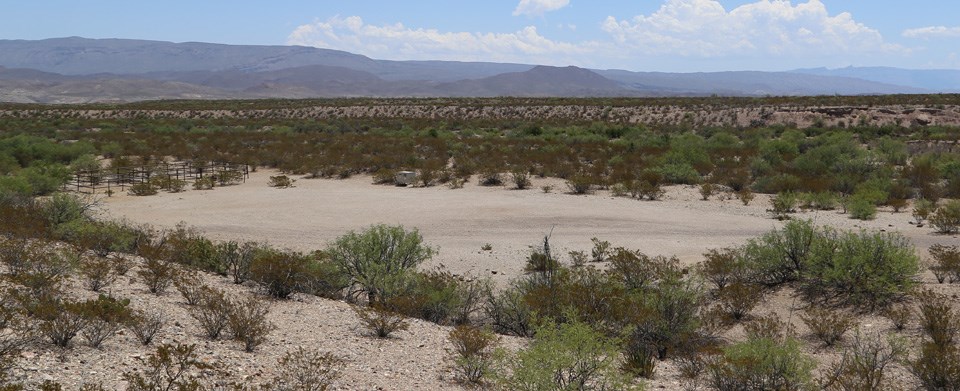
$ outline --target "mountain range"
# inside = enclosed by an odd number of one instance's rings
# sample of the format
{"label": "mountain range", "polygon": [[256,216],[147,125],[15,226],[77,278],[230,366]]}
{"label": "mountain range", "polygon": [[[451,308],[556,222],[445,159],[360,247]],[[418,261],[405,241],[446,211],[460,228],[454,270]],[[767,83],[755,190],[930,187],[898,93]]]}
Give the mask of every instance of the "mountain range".
{"label": "mountain range", "polygon": [[184,43],[121,39],[91,39],[73,37],[41,40],[0,40],[0,101],[31,103],[70,103],[164,99],[220,99],[338,97],[478,97],[495,96],[584,97],[825,95],[890,94],[960,92],[960,70],[910,70],[891,68],[802,69],[784,72],[754,72],[750,71],[695,73],[639,72],[504,63],[439,61],[401,61],[379,60],[342,51],[298,46],[267,46]]}

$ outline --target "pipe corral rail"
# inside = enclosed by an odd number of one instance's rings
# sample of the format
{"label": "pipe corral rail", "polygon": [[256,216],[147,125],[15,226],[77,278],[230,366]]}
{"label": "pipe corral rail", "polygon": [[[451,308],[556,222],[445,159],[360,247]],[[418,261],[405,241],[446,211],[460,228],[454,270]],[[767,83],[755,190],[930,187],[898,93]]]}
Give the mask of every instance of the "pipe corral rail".
{"label": "pipe corral rail", "polygon": [[64,186],[64,190],[82,193],[95,193],[100,190],[113,191],[119,190],[124,191],[129,187],[137,184],[148,183],[152,180],[158,179],[192,181],[207,177],[229,175],[239,179],[244,182],[249,176],[249,166],[245,164],[222,162],[199,163],[191,161],[178,161],[143,165],[114,167],[97,170],[83,170],[75,172],[70,180]]}

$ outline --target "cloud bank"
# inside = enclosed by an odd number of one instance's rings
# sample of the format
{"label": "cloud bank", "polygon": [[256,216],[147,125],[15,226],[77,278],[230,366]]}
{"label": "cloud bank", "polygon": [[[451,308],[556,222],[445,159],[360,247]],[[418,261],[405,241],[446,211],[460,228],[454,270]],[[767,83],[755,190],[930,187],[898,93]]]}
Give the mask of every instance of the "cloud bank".
{"label": "cloud bank", "polygon": [[929,27],[925,27],[905,30],[902,35],[909,38],[922,38],[926,39],[935,38],[951,38],[960,37],[960,27],[931,26]]}
{"label": "cloud bank", "polygon": [[513,16],[518,16],[522,15],[531,16],[540,16],[548,12],[559,10],[569,5],[570,1],[568,0],[521,0],[516,8],[513,12]]}
{"label": "cloud bank", "polygon": [[[830,14],[821,0],[812,0],[794,5],[789,0],[762,0],[745,4],[728,11],[716,0],[665,0],[658,10],[650,14],[623,18],[609,16],[596,25],[604,38],[590,41],[568,42],[545,37],[533,25],[507,33],[439,31],[435,29],[409,28],[400,23],[389,25],[368,25],[359,16],[335,17],[299,26],[289,36],[288,43],[343,50],[384,59],[430,59],[472,61],[498,61],[603,67],[632,67],[639,62],[671,59],[675,62],[709,60],[713,63],[749,68],[750,61],[759,59],[784,69],[823,64],[822,60],[852,62],[873,56],[886,56],[908,53],[905,48],[886,42],[879,32],[857,21],[848,13]],[[569,5],[569,0],[521,0],[513,15],[540,15]],[[905,32],[904,35],[926,36],[958,34],[957,29],[928,28]]]}

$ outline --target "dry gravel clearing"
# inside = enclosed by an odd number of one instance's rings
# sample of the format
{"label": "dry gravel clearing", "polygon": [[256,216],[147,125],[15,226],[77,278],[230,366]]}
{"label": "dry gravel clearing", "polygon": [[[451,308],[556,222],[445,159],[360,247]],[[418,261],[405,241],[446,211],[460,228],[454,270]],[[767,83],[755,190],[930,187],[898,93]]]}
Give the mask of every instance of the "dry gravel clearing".
{"label": "dry gravel clearing", "polygon": [[[737,245],[781,225],[768,216],[769,198],[761,194],[747,207],[737,199],[718,195],[702,202],[696,188],[688,186],[669,186],[663,201],[640,201],[609,196],[604,190],[584,197],[567,194],[564,182],[554,179],[535,179],[531,190],[510,190],[505,187],[479,187],[474,181],[455,191],[443,186],[416,188],[372,185],[369,177],[359,176],[344,180],[300,179],[294,188],[278,189],[267,187],[269,176],[277,173],[259,170],[243,184],[209,191],[190,191],[146,197],[119,195],[104,199],[104,215],[169,228],[182,221],[215,239],[264,241],[276,246],[302,251],[316,250],[350,230],[359,230],[376,223],[399,224],[420,230],[427,244],[440,248],[437,256],[424,267],[443,265],[454,273],[490,276],[501,282],[520,274],[531,245],[539,245],[544,235],[552,233],[551,244],[563,254],[573,250],[589,251],[592,237],[652,255],[675,255],[689,265],[700,261],[705,250]],[[853,220],[835,211],[799,213],[819,224],[848,229],[898,230],[911,239],[923,253],[932,243],[952,243],[956,238],[934,234],[932,228],[911,226],[910,213],[881,211],[874,221]],[[551,184],[554,190],[547,194],[538,189]],[[493,246],[491,251],[480,250],[487,242]]]}

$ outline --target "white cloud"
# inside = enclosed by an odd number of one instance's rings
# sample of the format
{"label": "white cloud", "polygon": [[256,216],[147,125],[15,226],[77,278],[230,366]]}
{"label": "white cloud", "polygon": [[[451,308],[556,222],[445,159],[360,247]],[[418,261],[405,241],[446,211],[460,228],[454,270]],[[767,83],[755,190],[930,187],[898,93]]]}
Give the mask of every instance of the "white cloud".
{"label": "white cloud", "polygon": [[527,16],[540,16],[548,12],[559,10],[569,5],[570,0],[521,0],[513,12],[514,16],[526,15]]}
{"label": "white cloud", "polygon": [[573,44],[551,40],[541,35],[534,26],[529,26],[512,33],[443,32],[435,29],[409,28],[400,23],[380,26],[366,24],[358,15],[344,18],[338,17],[299,26],[288,37],[288,44],[337,49],[383,59],[422,59],[476,61],[532,62],[561,65],[575,63],[575,59],[590,52],[595,43]]}
{"label": "white cloud", "polygon": [[904,37],[913,38],[922,38],[926,39],[933,38],[947,38],[960,37],[960,27],[931,26],[929,27],[925,27],[905,30],[902,34]]}
{"label": "white cloud", "polygon": [[[608,35],[596,41],[561,41],[544,36],[534,25],[512,32],[467,32],[408,27],[400,23],[384,25],[368,25],[359,16],[335,17],[299,26],[288,37],[289,44],[338,49],[381,59],[413,60],[497,61],[641,70],[672,70],[681,71],[742,69],[775,70],[843,64],[868,65],[911,53],[909,49],[886,42],[878,31],[858,22],[848,13],[831,14],[820,0],[811,0],[794,5],[790,0],[756,0],[727,11],[718,0],[663,0],[662,6],[654,13],[622,19],[610,15],[598,27]],[[522,0],[514,13],[532,14],[569,5],[569,0]]]}
{"label": "white cloud", "polygon": [[849,13],[830,15],[821,0],[813,0],[795,5],[786,0],[763,0],[742,5],[728,12],[717,0],[666,0],[659,10],[649,16],[641,15],[628,20],[620,20],[610,15],[601,26],[618,44],[642,53],[699,57],[705,58],[744,55],[762,55],[798,57],[808,55],[854,54],[858,53],[898,51],[899,47],[885,43],[879,32],[855,21]]}

